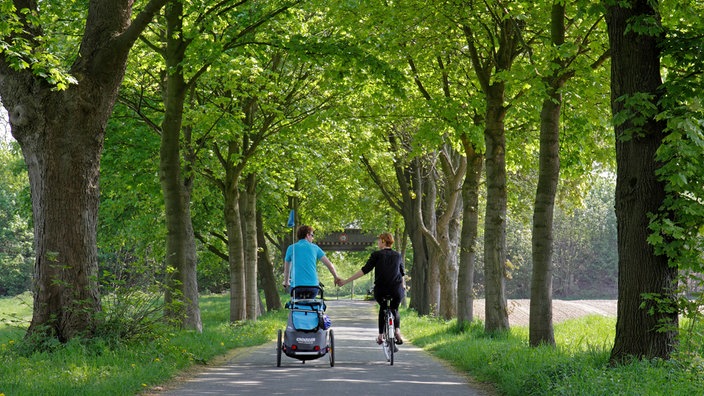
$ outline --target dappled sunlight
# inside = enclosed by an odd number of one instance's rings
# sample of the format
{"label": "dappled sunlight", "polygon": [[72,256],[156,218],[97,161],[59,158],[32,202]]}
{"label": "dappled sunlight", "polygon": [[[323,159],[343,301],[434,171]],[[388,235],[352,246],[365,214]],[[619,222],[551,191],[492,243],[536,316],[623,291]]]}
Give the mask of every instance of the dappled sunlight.
{"label": "dappled sunlight", "polygon": [[404,394],[483,395],[469,386],[463,377],[458,375],[409,342],[400,345],[393,366],[387,362],[382,349],[375,341],[377,331],[376,320],[376,307],[368,303],[358,304],[354,302],[335,301],[328,303],[328,311],[333,323],[335,365],[331,367],[328,355],[303,362],[297,359],[281,355],[281,367],[277,367],[276,343],[270,343],[251,349],[245,354],[240,354],[222,366],[207,368],[197,375],[180,383],[175,391],[164,393],[173,395],[192,394],[312,394],[351,394],[360,395],[385,393]]}

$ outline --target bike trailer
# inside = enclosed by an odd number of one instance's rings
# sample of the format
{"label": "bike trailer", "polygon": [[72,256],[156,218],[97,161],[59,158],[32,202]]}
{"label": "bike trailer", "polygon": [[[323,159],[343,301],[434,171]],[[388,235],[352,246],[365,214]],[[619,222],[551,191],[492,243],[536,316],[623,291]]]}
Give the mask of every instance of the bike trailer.
{"label": "bike trailer", "polygon": [[333,337],[330,318],[325,314],[326,306],[322,298],[311,298],[299,299],[295,297],[285,305],[290,310],[285,331],[279,330],[277,345],[277,366],[280,365],[281,351],[287,356],[303,361],[317,359],[329,353],[331,366],[334,366],[333,343]]}

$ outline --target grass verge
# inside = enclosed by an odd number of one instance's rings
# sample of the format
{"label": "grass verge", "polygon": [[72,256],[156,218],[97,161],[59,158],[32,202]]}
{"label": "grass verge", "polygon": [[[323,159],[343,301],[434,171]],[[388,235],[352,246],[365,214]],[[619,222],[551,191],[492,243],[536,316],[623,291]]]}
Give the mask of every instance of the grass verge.
{"label": "grass verge", "polygon": [[528,329],[524,327],[513,327],[509,333],[491,337],[485,334],[483,322],[476,322],[463,331],[458,331],[456,321],[442,321],[426,317],[419,317],[412,312],[408,311],[403,314],[404,333],[416,345],[425,349],[481,382],[493,383],[500,394],[511,395],[688,395],[700,394],[704,388],[703,364],[690,356],[701,356],[703,351],[688,351],[686,359],[676,358],[671,360],[635,361],[630,364],[613,367],[609,366],[608,360],[614,337],[615,319],[598,316],[588,316],[554,325],[557,348],[547,347],[530,348],[528,344]]}
{"label": "grass verge", "polygon": [[[502,395],[695,395],[704,390],[704,363],[701,339],[682,343],[691,349],[681,351],[670,361],[635,361],[631,364],[612,367],[607,364],[614,337],[615,319],[598,316],[589,316],[555,325],[556,348],[544,347],[534,348],[528,347],[528,330],[524,327],[513,327],[509,333],[496,336],[485,335],[482,322],[476,322],[463,331],[458,331],[456,322],[416,316],[411,310],[403,314],[403,332],[414,344],[427,350],[479,381],[493,384]],[[0,396],[26,395],[129,395],[144,393],[169,381],[188,368],[214,362],[234,349],[256,346],[273,339],[286,320],[287,310],[264,315],[257,322],[229,323],[229,301],[227,295],[202,296],[200,303],[204,330],[202,334],[186,331],[165,330],[151,339],[112,346],[99,339],[54,346],[51,352],[23,353],[22,339],[26,325],[31,318],[31,296],[25,295],[18,298],[0,299]]]}
{"label": "grass verge", "polygon": [[265,315],[256,322],[229,323],[229,297],[225,295],[211,295],[200,298],[203,326],[203,332],[165,330],[153,339],[136,341],[112,347],[99,339],[58,345],[49,352],[24,353],[22,348],[24,330],[13,318],[31,318],[31,307],[17,299],[0,299],[0,395],[129,395],[138,394],[167,381],[183,370],[194,365],[203,364],[236,348],[244,348],[259,345],[274,339],[277,331],[285,323],[286,311],[281,311]]}

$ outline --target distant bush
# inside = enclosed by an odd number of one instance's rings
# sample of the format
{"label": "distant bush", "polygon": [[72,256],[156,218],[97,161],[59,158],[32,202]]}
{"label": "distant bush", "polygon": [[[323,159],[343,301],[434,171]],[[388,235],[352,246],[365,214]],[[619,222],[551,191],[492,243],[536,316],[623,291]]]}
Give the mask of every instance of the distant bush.
{"label": "distant bush", "polygon": [[0,199],[0,296],[14,296],[30,290],[32,269],[34,261],[33,240],[33,233],[31,223],[31,207],[26,167],[18,149],[12,145],[0,144]]}
{"label": "distant bush", "polygon": [[12,256],[0,252],[0,296],[13,296],[21,294],[31,289],[31,279],[32,269],[34,261],[33,257],[26,257],[20,254]]}

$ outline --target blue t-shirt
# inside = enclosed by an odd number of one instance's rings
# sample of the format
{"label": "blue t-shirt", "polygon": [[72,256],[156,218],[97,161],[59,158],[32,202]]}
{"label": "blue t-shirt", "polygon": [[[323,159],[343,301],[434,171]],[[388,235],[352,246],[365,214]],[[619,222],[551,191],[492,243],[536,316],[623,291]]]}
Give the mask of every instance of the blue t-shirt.
{"label": "blue t-shirt", "polygon": [[285,259],[286,262],[292,263],[290,267],[291,275],[290,287],[303,286],[313,286],[317,287],[319,284],[316,265],[318,260],[325,256],[324,251],[319,246],[304,239],[302,239],[287,248]]}

